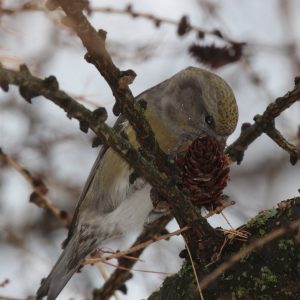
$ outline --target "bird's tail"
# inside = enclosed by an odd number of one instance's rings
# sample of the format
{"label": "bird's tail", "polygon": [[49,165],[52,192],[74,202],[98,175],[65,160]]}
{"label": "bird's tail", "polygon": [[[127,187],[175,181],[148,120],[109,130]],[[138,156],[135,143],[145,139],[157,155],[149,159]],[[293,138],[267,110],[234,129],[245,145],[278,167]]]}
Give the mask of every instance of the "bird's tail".
{"label": "bird's tail", "polygon": [[93,249],[89,247],[87,248],[82,247],[78,247],[78,243],[75,239],[71,239],[57,261],[51,272],[46,279],[42,279],[41,285],[37,292],[37,300],[41,300],[44,296],[48,295],[47,300],[54,300],[58,295],[73,275],[78,269],[80,265],[81,260],[87,256]]}

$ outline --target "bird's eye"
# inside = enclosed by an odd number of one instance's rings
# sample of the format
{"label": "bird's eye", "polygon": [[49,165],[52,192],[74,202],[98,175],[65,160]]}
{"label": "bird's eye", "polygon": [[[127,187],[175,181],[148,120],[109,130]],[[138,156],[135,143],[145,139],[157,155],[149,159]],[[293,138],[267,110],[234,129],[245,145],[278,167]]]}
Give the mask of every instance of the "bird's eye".
{"label": "bird's eye", "polygon": [[214,120],[212,116],[210,115],[206,115],[205,120],[205,121],[209,126],[213,126],[214,122]]}

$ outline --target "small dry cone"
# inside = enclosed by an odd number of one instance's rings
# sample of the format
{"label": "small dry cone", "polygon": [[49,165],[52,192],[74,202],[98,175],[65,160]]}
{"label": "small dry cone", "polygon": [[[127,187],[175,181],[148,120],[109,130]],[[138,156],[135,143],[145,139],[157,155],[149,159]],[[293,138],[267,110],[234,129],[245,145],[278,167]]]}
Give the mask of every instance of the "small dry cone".
{"label": "small dry cone", "polygon": [[203,206],[210,211],[216,209],[224,200],[223,190],[227,185],[229,178],[229,158],[224,152],[224,145],[220,143],[215,139],[207,136],[196,138],[189,147],[187,151],[184,155],[177,157],[177,163],[179,171],[179,175],[180,179],[178,184],[181,189],[188,192],[193,203],[198,206]]}

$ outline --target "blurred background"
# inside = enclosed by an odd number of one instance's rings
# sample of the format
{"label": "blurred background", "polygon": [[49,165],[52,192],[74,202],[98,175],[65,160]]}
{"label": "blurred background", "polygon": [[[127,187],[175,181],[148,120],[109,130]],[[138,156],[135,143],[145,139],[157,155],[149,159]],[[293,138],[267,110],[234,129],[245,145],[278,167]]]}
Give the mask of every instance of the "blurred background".
{"label": "blurred background", "polygon": [[[138,75],[131,88],[135,95],[191,65],[210,69],[222,76],[232,87],[236,95],[240,113],[238,128],[229,140],[229,144],[239,136],[241,123],[251,122],[254,116],[263,112],[268,104],[292,89],[294,76],[300,76],[300,37],[299,28],[300,3],[296,0],[229,0],[225,1],[201,0],[138,0],[132,1],[90,1],[88,15],[95,28],[107,30],[107,46],[115,62],[120,69],[133,69]],[[34,175],[44,181],[49,190],[47,197],[59,208],[72,213],[99,148],[91,148],[94,134],[81,132],[77,121],[69,120],[61,109],[41,97],[35,98],[31,106],[19,96],[18,88],[10,87],[9,93],[0,92],[0,147]],[[61,88],[90,109],[105,105],[109,113],[109,124],[113,124],[115,118],[111,112],[114,100],[108,86],[95,68],[84,60],[85,50],[77,37],[61,23],[62,11],[49,12],[45,9],[43,1],[1,0],[0,5],[0,61],[7,68],[18,69],[20,64],[25,63],[34,75],[43,78],[50,75],[56,75]],[[47,211],[36,206],[28,201],[32,188],[17,171],[0,158],[0,295],[22,300],[35,294],[41,279],[48,274],[60,252],[60,245],[68,233],[63,224]],[[288,154],[284,152],[267,137],[263,135],[250,146],[241,165],[233,165],[231,169],[231,180],[226,192],[237,204],[227,209],[224,213],[233,227],[239,226],[262,210],[274,207],[279,201],[298,195],[300,171],[299,164],[291,167]],[[178,271],[181,263],[178,253],[184,248],[183,240],[179,237],[158,243],[148,248],[142,256],[143,261],[135,265],[134,277],[127,283],[128,295],[118,294],[120,299],[142,299],[156,289],[167,275]],[[91,299],[92,287],[100,287],[104,281],[96,267],[87,266],[73,278],[57,299]],[[299,146],[300,106],[296,104],[276,119],[276,126],[289,141]],[[106,244],[107,249],[126,249],[134,240],[136,236],[127,236],[120,240]],[[215,216],[209,220],[215,226],[229,227],[222,216]],[[173,222],[167,226],[172,231],[178,227]],[[166,274],[138,272],[138,270],[156,271]],[[109,273],[115,268],[104,265]]]}

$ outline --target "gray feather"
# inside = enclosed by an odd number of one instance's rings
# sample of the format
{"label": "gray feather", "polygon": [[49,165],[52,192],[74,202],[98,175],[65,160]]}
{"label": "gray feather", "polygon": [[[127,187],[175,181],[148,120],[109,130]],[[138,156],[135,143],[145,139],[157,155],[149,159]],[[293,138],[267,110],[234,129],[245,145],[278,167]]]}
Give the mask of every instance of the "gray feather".
{"label": "gray feather", "polygon": [[85,239],[85,242],[79,245],[79,241],[74,238],[72,238],[62,253],[59,258],[48,277],[42,280],[41,286],[37,292],[37,300],[41,299],[48,294],[47,300],[54,300],[58,295],[73,275],[78,269],[80,265],[81,260],[87,256],[95,247],[95,243],[89,239]]}
{"label": "gray feather", "polygon": [[[100,172],[100,164],[102,159],[106,152],[109,148],[105,144],[101,149],[93,165],[85,184],[78,201],[69,230],[67,238],[63,241],[62,246],[63,250],[66,247],[69,241],[73,235],[73,233],[76,227],[78,220],[78,216],[81,205],[84,200],[89,189],[97,172]],[[123,123],[127,120],[121,115],[117,120],[114,126],[114,128],[117,132],[121,132],[124,128]]]}

